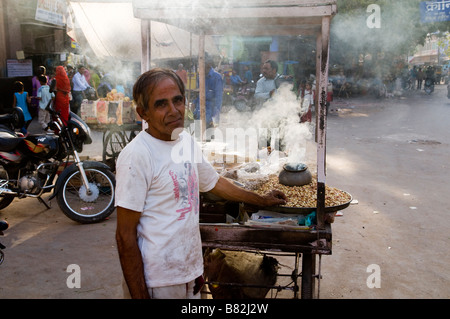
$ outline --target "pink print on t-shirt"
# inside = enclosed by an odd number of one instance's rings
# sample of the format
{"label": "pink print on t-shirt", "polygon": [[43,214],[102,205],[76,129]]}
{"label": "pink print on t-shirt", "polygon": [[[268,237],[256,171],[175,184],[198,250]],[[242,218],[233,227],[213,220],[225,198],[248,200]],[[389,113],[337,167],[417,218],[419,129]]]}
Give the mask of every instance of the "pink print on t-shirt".
{"label": "pink print on t-shirt", "polygon": [[191,163],[184,163],[184,171],[176,172],[172,171],[172,169],[169,173],[172,179],[173,187],[174,197],[177,203],[177,208],[176,212],[180,214],[177,220],[184,220],[186,214],[192,211],[192,208],[194,208],[194,213],[198,215],[199,207],[199,193],[198,182],[196,174],[193,168]]}

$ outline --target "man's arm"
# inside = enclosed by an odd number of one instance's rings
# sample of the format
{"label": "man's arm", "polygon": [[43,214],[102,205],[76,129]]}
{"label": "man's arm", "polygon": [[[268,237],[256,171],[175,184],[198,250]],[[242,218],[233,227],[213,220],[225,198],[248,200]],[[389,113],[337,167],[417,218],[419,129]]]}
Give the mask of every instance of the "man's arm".
{"label": "man's arm", "polygon": [[117,221],[116,238],[120,261],[125,280],[129,289],[131,297],[134,299],[148,299],[150,298],[145,281],[142,257],[137,241],[137,227],[141,214],[142,213],[120,207],[117,207]]}
{"label": "man's arm", "polygon": [[215,186],[210,192],[227,200],[245,203],[262,207],[269,206],[282,205],[286,203],[286,197],[281,191],[274,190],[263,196],[251,191],[249,191],[237,186],[225,178],[221,176]]}

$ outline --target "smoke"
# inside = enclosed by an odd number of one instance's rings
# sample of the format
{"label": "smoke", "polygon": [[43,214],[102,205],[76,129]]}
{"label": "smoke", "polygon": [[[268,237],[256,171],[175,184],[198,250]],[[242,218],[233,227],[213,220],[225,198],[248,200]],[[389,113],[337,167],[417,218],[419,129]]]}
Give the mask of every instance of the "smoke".
{"label": "smoke", "polygon": [[229,154],[224,159],[220,156],[214,159],[215,162],[237,163],[253,162],[257,161],[260,165],[259,173],[268,174],[277,173],[285,162],[307,162],[307,144],[312,141],[312,123],[299,123],[300,101],[292,90],[292,85],[283,83],[272,98],[253,111],[245,112],[240,112],[233,108],[222,115],[219,128],[207,130],[206,137],[214,136],[214,140],[208,145],[207,154]]}
{"label": "smoke", "polygon": [[[273,98],[265,102],[262,107],[253,113],[250,119],[250,123],[261,131],[268,130],[268,132],[273,132],[273,129],[279,133],[280,145],[280,150],[284,151],[288,156],[289,161],[298,162],[305,161],[306,149],[306,141],[311,139],[312,135],[310,131],[310,124],[306,123],[299,123],[300,101],[292,90],[292,85],[285,84],[280,86]],[[269,136],[272,138],[278,138],[275,136]],[[272,146],[274,141],[272,140]]]}

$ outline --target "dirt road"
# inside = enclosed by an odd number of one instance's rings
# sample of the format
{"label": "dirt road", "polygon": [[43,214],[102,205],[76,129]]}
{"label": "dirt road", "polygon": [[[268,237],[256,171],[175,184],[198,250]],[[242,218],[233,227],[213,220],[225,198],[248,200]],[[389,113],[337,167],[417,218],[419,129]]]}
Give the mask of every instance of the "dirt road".
{"label": "dirt road", "polygon": [[[342,211],[343,216],[337,217],[333,225],[333,255],[322,257],[320,298],[450,298],[450,258],[448,252],[450,221],[448,217],[450,187],[447,182],[450,178],[449,162],[450,154],[450,100],[446,97],[443,86],[437,86],[435,92],[429,97],[420,92],[403,99],[377,100],[355,98],[334,101],[331,107],[340,109],[329,116],[327,135],[327,184],[350,192],[358,203]],[[107,221],[92,225],[80,225],[70,220],[61,213],[55,203],[49,211],[35,199],[18,200],[0,212],[0,219],[6,219],[11,226],[0,240],[6,247],[6,260],[0,267],[0,299],[15,298],[121,298],[121,273],[114,237],[116,217],[115,213]],[[72,269],[79,269],[80,288],[74,287],[77,283]],[[97,143],[85,151],[90,154],[100,149]],[[101,139],[101,134],[96,133],[96,140]]]}

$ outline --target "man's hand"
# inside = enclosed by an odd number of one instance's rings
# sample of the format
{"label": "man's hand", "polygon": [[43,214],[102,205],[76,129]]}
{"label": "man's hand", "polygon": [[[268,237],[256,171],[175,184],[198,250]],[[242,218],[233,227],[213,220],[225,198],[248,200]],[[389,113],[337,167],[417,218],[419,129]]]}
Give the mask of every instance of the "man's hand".
{"label": "man's hand", "polygon": [[272,190],[265,195],[263,196],[265,203],[264,207],[265,206],[269,206],[282,205],[286,204],[287,197],[286,196],[284,193],[278,190]]}
{"label": "man's hand", "polygon": [[267,195],[262,196],[252,191],[249,191],[239,187],[225,178],[221,176],[218,181],[216,185],[210,192],[225,199],[238,202],[243,202],[252,205],[263,207],[269,206],[282,205],[286,203],[286,198],[285,194],[277,190],[273,190],[266,194]]}

